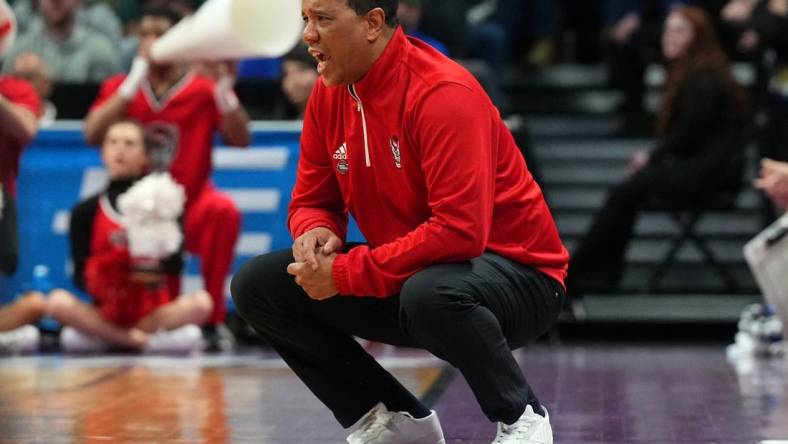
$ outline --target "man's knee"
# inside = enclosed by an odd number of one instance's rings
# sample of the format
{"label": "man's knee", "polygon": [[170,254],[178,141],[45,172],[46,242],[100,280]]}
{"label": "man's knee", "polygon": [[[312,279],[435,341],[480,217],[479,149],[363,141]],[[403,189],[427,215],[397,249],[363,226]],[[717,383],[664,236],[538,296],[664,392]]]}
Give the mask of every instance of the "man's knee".
{"label": "man's knee", "polygon": [[238,312],[243,316],[249,311],[254,303],[253,301],[256,297],[255,293],[257,292],[255,283],[256,268],[254,265],[256,259],[252,259],[241,266],[241,267],[233,276],[231,282],[231,296]]}

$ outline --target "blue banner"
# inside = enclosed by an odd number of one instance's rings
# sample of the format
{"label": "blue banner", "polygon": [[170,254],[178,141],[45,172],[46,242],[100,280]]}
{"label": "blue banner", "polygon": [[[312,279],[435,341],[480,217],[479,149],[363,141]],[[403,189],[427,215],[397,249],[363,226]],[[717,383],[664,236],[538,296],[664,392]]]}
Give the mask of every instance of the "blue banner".
{"label": "blue banner", "polygon": [[[98,192],[106,185],[106,175],[102,167],[98,149],[85,144],[81,130],[82,122],[60,122],[51,128],[42,130],[23,154],[18,182],[18,212],[20,243],[20,265],[15,275],[0,281],[0,301],[4,303],[14,299],[25,290],[41,285],[40,280],[33,280],[33,270],[47,268],[50,285],[76,291],[72,282],[68,232],[70,210],[75,203]],[[253,135],[251,148],[243,149],[221,146],[219,139],[214,154],[214,183],[233,198],[243,214],[242,232],[237,246],[233,272],[251,257],[273,250],[291,247],[292,239],[286,227],[287,207],[297,168],[300,127],[299,122],[257,122],[252,125]],[[184,292],[202,287],[198,258],[188,258],[184,276]],[[353,223],[348,237],[353,240],[363,239]]]}

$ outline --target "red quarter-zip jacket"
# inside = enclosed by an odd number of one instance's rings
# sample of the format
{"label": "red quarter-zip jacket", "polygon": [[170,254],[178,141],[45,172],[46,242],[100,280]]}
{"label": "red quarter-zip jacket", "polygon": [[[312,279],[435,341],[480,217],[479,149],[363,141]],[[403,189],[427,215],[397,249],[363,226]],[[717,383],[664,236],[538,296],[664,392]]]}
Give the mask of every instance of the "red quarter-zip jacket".
{"label": "red quarter-zip jacket", "polygon": [[319,80],[309,100],[305,116],[296,183],[289,208],[289,228],[294,238],[315,227],[326,227],[345,239],[348,211],[353,215],[368,243],[336,256],[331,275],[340,294],[383,297],[397,294],[408,277],[431,264],[469,260],[489,251],[538,269],[563,284],[569,259],[546,203],[508,129],[479,83],[463,68],[419,40],[406,37],[398,28],[381,56],[361,80],[346,87],[327,87]]}

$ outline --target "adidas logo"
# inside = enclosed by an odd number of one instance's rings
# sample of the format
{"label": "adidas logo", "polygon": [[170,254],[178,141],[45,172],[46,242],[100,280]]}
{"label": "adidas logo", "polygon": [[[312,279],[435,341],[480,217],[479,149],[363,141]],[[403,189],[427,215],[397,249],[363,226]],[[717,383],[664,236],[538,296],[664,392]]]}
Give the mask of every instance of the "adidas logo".
{"label": "adidas logo", "polygon": [[333,155],[333,159],[336,160],[347,160],[347,147],[346,143],[343,143],[335,152]]}

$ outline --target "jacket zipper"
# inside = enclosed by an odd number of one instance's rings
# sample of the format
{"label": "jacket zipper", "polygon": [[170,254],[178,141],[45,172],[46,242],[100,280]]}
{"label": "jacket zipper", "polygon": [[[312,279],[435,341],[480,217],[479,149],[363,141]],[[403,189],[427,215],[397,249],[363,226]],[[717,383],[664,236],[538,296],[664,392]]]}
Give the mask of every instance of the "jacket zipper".
{"label": "jacket zipper", "polygon": [[365,111],[361,100],[357,94],[353,83],[348,86],[349,92],[352,97],[356,102],[357,106],[357,111],[361,113],[363,131],[364,133],[364,140],[365,156],[366,166],[370,168],[371,164],[368,141],[367,125],[365,117]]}

